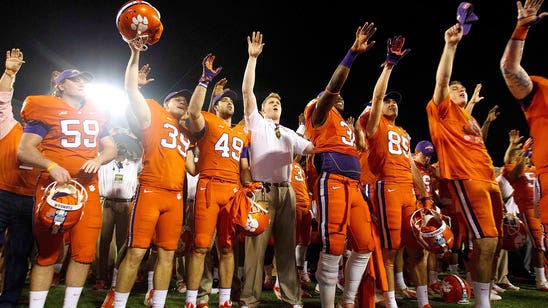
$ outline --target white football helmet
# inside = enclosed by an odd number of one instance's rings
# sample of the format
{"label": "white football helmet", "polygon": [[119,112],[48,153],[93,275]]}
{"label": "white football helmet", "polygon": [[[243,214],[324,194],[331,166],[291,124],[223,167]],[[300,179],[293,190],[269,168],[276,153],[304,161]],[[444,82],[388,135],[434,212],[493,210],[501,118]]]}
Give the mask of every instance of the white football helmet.
{"label": "white football helmet", "polygon": [[431,252],[437,254],[443,254],[449,251],[453,245],[454,237],[450,227],[451,227],[450,218],[439,213],[432,209],[428,209],[420,208],[413,213],[410,219],[410,224],[416,239],[422,247]]}
{"label": "white football helmet", "polygon": [[79,222],[83,214],[83,207],[88,197],[86,190],[78,181],[72,180],[68,183],[62,185],[55,181],[51,183],[46,187],[42,198],[38,204],[35,215],[42,226],[46,227],[52,234],[62,233],[69,230]]}

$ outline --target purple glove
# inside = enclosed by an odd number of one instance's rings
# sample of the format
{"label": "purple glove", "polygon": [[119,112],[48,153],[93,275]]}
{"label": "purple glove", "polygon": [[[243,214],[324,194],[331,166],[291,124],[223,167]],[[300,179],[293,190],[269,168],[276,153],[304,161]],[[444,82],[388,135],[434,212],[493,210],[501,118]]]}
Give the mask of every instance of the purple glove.
{"label": "purple glove", "polygon": [[209,54],[205,56],[202,62],[203,70],[202,75],[199,81],[199,85],[201,85],[205,87],[207,87],[209,83],[213,78],[219,74],[222,69],[222,67],[218,67],[217,69],[213,69],[213,62],[215,58],[215,56],[210,53]]}
{"label": "purple glove", "polygon": [[387,54],[386,59],[382,66],[389,64],[394,66],[398,64],[398,63],[405,55],[412,50],[408,48],[402,51],[405,40],[405,38],[400,35],[393,38],[389,38],[387,41]]}

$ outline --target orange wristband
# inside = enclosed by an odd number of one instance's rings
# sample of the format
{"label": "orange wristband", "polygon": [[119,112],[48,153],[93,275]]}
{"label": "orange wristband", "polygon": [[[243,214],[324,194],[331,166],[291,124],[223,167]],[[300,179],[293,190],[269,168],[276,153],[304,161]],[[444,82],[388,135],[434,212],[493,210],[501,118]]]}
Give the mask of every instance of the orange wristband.
{"label": "orange wristband", "polygon": [[6,68],[4,73],[11,77],[15,76],[16,75],[16,71]]}
{"label": "orange wristband", "polygon": [[516,27],[513,32],[511,38],[514,40],[525,40],[526,37],[529,30],[529,27],[521,26],[516,26]]}

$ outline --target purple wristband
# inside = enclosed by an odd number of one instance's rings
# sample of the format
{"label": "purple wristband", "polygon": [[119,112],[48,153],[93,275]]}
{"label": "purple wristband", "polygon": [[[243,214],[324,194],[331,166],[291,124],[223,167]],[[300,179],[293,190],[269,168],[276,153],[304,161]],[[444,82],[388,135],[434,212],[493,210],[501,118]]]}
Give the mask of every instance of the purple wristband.
{"label": "purple wristband", "polygon": [[350,68],[354,61],[357,55],[357,53],[353,52],[352,49],[349,49],[349,50],[342,61],[341,61],[340,65]]}

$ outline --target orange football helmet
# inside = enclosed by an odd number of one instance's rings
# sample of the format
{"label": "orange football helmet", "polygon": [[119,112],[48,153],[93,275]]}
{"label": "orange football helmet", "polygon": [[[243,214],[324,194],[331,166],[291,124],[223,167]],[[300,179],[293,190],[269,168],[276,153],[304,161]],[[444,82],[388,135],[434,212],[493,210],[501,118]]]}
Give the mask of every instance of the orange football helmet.
{"label": "orange football helmet", "polygon": [[453,244],[454,237],[450,227],[451,227],[450,218],[439,213],[432,209],[420,208],[413,213],[410,219],[410,224],[416,239],[423,248],[435,254],[443,254],[450,250]]}
{"label": "orange football helmet", "polygon": [[528,233],[525,225],[518,216],[514,213],[506,213],[503,219],[503,238],[502,248],[509,251],[513,251],[521,249],[525,245],[527,241]]}
{"label": "orange football helmet", "polygon": [[116,23],[119,32],[125,41],[134,43],[136,47],[143,51],[147,49],[149,45],[152,45],[159,41],[163,31],[163,25],[160,20],[160,12],[153,6],[145,1],[135,0],[137,1],[129,1],[120,8],[117,14]]}
{"label": "orange football helmet", "polygon": [[251,209],[247,217],[246,225],[243,229],[243,233],[248,236],[255,236],[259,235],[264,232],[270,222],[270,217],[267,209],[263,202],[255,200],[255,195],[253,194],[252,198],[249,198],[251,202]]}
{"label": "orange football helmet", "polygon": [[449,274],[448,276],[444,277],[442,281],[440,286],[440,290],[442,295],[442,300],[449,303],[468,304],[472,295],[470,286],[468,282],[464,279],[454,274]]}
{"label": "orange football helmet", "polygon": [[72,179],[69,183],[63,184],[59,184],[55,181],[51,183],[46,187],[42,198],[37,207],[35,216],[43,227],[47,228],[53,234],[62,233],[69,230],[79,222],[83,214],[83,207],[88,197],[86,189],[79,183]]}

